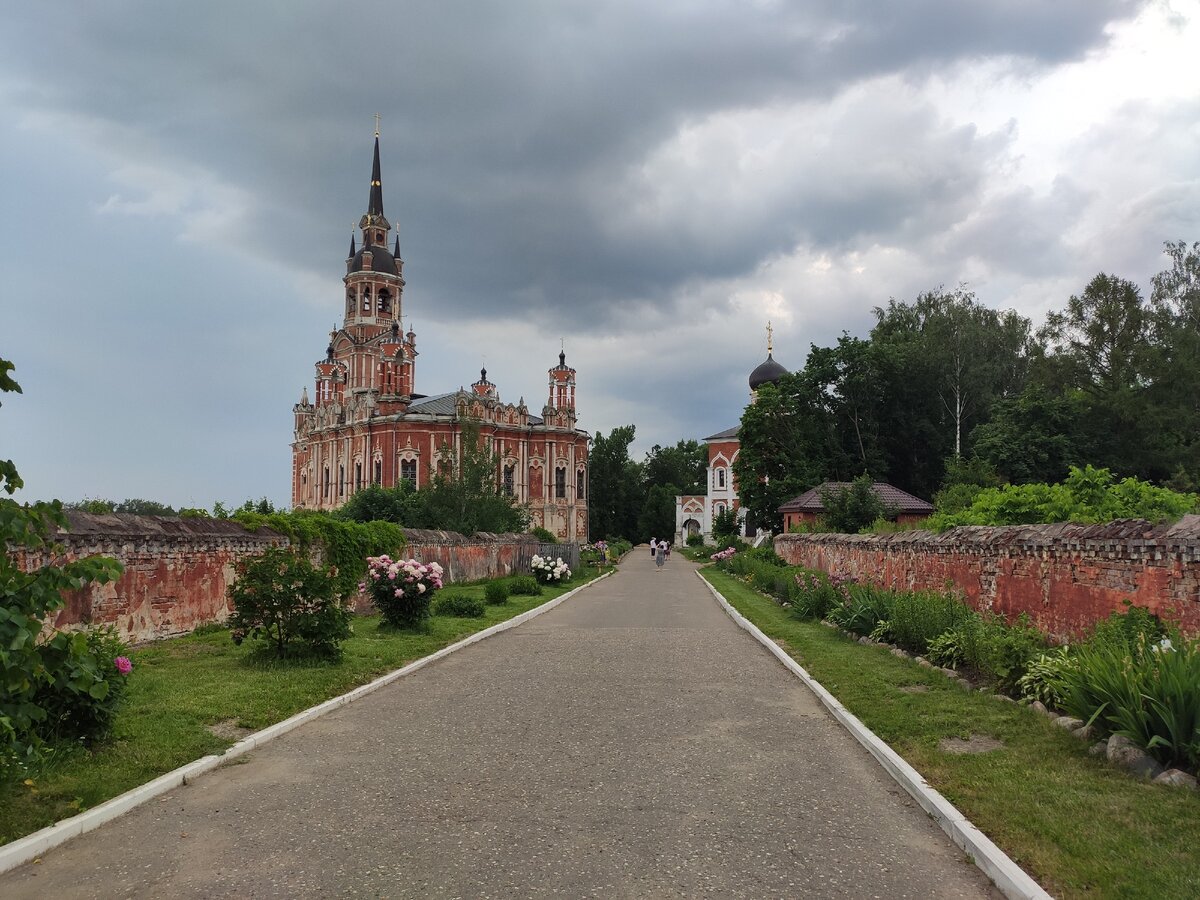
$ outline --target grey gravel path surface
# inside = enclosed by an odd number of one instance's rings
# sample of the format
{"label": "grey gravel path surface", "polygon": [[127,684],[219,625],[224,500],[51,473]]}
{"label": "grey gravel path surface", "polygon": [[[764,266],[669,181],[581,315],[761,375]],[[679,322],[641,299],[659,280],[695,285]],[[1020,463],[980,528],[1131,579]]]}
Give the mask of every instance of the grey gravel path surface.
{"label": "grey gravel path surface", "polygon": [[935,898],[999,896],[990,883],[830,717],[803,686],[726,617],[678,553],[660,573],[644,547],[627,556],[617,574],[528,623],[479,643],[288,734],[257,751],[1,877],[1,897],[774,897]]}

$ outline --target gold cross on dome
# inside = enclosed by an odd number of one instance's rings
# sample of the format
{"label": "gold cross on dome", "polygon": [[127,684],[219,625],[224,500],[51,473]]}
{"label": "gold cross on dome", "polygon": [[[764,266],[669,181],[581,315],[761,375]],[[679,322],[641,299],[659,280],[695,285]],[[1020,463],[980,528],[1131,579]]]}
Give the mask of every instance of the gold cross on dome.
{"label": "gold cross on dome", "polygon": [[768,336],[768,353],[771,354],[773,347],[772,348],[773,339],[773,328],[769,319],[766,328]]}
{"label": "gold cross on dome", "polygon": [[380,114],[374,114],[375,122],[375,136],[379,138],[380,132]]}

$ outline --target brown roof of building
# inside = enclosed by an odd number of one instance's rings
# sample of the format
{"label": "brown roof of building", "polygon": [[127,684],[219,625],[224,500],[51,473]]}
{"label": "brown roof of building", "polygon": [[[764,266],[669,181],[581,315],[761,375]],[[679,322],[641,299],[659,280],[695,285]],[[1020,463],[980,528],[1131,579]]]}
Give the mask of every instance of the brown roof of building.
{"label": "brown roof of building", "polygon": [[[901,514],[928,514],[933,512],[933,505],[887,483],[875,482],[872,486],[876,495],[885,505]],[[849,482],[826,482],[784,503],[778,509],[779,513],[796,512],[810,512],[819,513],[825,511],[821,497],[822,493],[845,490],[851,486]]]}

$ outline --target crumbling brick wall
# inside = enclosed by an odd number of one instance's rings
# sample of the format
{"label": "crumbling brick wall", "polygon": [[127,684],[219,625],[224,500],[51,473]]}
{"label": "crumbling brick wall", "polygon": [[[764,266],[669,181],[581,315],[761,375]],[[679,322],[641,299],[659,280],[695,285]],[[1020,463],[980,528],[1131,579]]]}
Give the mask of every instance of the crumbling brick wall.
{"label": "crumbling brick wall", "polygon": [[1026,612],[1040,629],[1060,639],[1070,639],[1130,601],[1180,625],[1186,633],[1200,634],[1200,516],[1188,516],[1175,525],[1155,525],[1136,519],[1097,525],[1062,524],[997,527],[960,527],[938,534],[918,530],[884,535],[784,534],[774,538],[776,553],[788,562],[890,588],[908,590],[953,588],[976,608],[1004,614],[1010,620]]}
{"label": "crumbling brick wall", "polygon": [[[233,610],[227,592],[235,577],[234,564],[243,557],[257,555],[271,545],[287,545],[287,538],[265,527],[252,532],[233,520],[142,516],[123,514],[100,515],[68,510],[69,529],[55,537],[63,549],[58,555],[17,553],[17,563],[27,569],[97,554],[114,557],[124,565],[124,575],[108,585],[95,584],[65,594],[66,607],[56,612],[48,624],[63,629],[87,624],[111,626],[128,642],[139,643],[188,633],[203,624],[224,622]],[[480,533],[470,537],[448,532],[405,529],[409,543],[402,553],[425,562],[437,562],[443,567],[447,582],[477,580],[527,571],[534,554],[563,556],[574,570],[578,564],[578,545],[541,545],[530,535]],[[369,604],[359,610],[369,612]]]}

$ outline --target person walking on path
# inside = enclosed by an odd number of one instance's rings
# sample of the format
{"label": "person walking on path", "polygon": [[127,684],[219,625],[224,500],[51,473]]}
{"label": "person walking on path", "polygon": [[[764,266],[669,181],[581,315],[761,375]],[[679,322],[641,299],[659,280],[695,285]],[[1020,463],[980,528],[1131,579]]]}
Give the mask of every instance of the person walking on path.
{"label": "person walking on path", "polygon": [[667,545],[665,541],[658,543],[655,554],[656,571],[661,571],[664,567],[666,555],[666,549]]}
{"label": "person walking on path", "polygon": [[653,536],[650,540],[650,551],[652,559],[655,558],[657,548],[657,544],[656,540]]}

